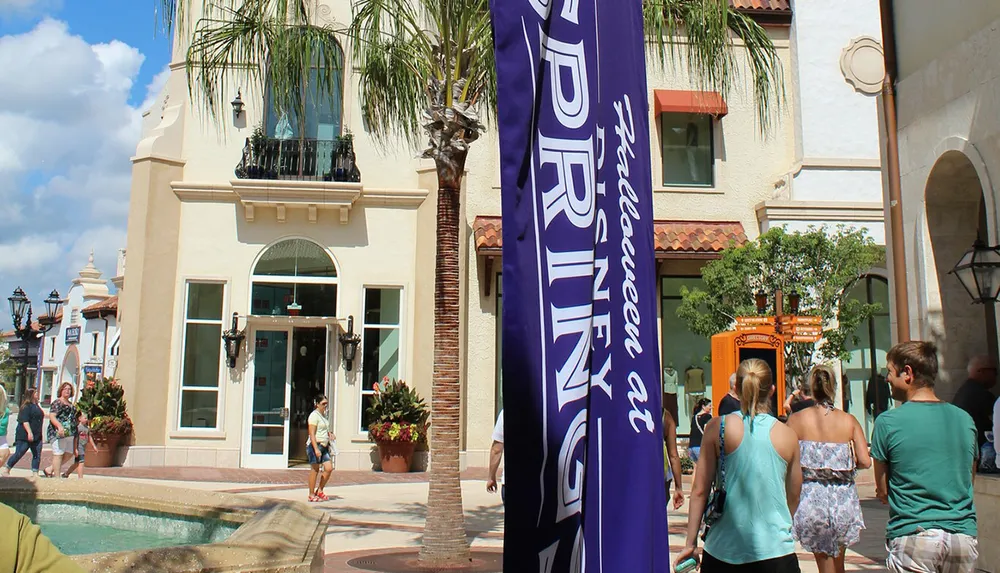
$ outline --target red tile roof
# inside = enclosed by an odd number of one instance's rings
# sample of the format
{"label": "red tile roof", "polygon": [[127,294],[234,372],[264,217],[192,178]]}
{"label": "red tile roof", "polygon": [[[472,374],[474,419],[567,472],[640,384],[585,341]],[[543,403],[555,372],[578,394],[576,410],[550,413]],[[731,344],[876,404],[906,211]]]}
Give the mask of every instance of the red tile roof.
{"label": "red tile roof", "polygon": [[85,318],[97,318],[105,316],[111,316],[117,314],[118,304],[118,296],[114,295],[102,301],[86,307],[81,311]]}
{"label": "red tile roof", "polygon": [[[655,251],[658,255],[675,254],[692,254],[696,255],[715,254],[731,246],[741,246],[749,242],[740,222],[682,221],[656,220],[654,224]],[[473,229],[476,251],[482,254],[500,254],[502,247],[502,233],[501,216],[477,216],[473,223]]]}
{"label": "red tile roof", "polygon": [[790,0],[729,0],[732,7],[740,10],[755,11],[786,11],[791,12]]}

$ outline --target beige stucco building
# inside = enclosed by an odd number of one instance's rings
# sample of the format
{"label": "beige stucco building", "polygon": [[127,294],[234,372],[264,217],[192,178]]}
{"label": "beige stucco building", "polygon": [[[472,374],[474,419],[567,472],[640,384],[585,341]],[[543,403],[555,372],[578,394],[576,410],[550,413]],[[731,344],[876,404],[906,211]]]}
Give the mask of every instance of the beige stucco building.
{"label": "beige stucco building", "polygon": [[[126,390],[137,430],[125,464],[286,467],[304,458],[304,419],[317,392],[329,395],[340,469],[372,469],[374,457],[365,432],[364,405],[373,383],[385,376],[407,379],[430,401],[436,180],[433,167],[404,145],[377,147],[361,125],[357,80],[347,67],[342,96],[318,101],[298,128],[268,104],[267,94],[242,85],[243,112],[212,121],[189,97],[181,51],[175,50],[172,72],[158,103],[145,117],[146,134],[135,152],[128,234],[129,262],[121,295],[121,343],[117,374]],[[766,24],[784,64],[785,103],[767,137],[760,136],[751,99],[739,91],[726,98],[702,91],[686,77],[683,66],[649,69],[657,251],[664,361],[678,372],[676,407],[685,412],[698,394],[710,394],[709,341],[693,336],[675,315],[679,288],[700,281],[700,268],[728,245],[742,242],[773,225],[804,226],[832,221],[864,226],[882,241],[876,124],[856,128],[845,117],[875,113],[875,100],[848,79],[866,68],[844,52],[878,25],[875,0],[850,0],[858,9],[832,13],[838,26],[823,21],[831,16],[804,9],[801,23],[786,0],[732,1]],[[486,466],[493,424],[501,403],[499,356],[502,299],[499,174],[496,133],[491,130],[472,148],[465,180],[462,271],[463,464]],[[351,132],[360,182],[338,182],[335,140]],[[247,338],[233,368],[228,367],[220,338],[235,316]],[[803,105],[812,90],[799,85],[819,79],[839,98],[833,113],[819,102]],[[350,326],[362,341],[351,370],[344,362],[338,337]],[[329,23],[349,21],[349,5],[324,1],[316,16]],[[843,185],[836,177],[851,178],[852,193],[839,197],[822,189]],[[818,35],[830,35],[822,46],[806,45]],[[680,416],[683,434],[690,416]]]}

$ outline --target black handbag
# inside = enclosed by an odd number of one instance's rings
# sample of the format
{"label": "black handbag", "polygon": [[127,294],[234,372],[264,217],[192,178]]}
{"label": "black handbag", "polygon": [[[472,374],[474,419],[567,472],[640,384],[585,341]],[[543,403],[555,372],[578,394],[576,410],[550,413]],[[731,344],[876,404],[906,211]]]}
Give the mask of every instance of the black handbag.
{"label": "black handbag", "polygon": [[720,422],[719,465],[707,503],[703,514],[701,539],[704,541],[710,528],[720,519],[724,511],[726,495],[725,486],[725,461],[726,457],[724,437],[725,433],[725,416],[722,416]]}

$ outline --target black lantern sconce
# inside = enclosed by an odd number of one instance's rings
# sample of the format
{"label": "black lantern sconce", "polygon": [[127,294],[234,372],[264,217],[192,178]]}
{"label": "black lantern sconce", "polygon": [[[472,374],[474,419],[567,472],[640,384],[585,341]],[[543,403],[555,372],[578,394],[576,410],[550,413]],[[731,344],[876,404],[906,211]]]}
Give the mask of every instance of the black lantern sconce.
{"label": "black lantern sconce", "polygon": [[794,315],[798,314],[800,306],[801,298],[800,294],[796,291],[794,291],[788,295],[788,301],[790,313]]}
{"label": "black lantern sconce", "polygon": [[238,93],[236,97],[231,103],[236,119],[239,119],[244,111],[245,105],[242,99],[241,94],[241,90],[238,90]]}
{"label": "black lantern sconce", "polygon": [[977,239],[971,249],[967,251],[949,274],[954,274],[973,300],[973,303],[987,303],[996,302],[1000,293],[1000,246],[989,247],[982,240]]}
{"label": "black lantern sconce", "polygon": [[224,343],[227,360],[228,368],[235,368],[242,344],[245,338],[245,332],[238,330],[238,314],[233,312],[232,325],[230,330],[223,332],[222,337]]}
{"label": "black lantern sconce", "polygon": [[353,315],[348,317],[348,323],[347,332],[339,334],[339,341],[342,346],[343,357],[347,372],[353,369],[353,362],[356,356],[357,348],[361,340],[361,336],[354,333],[353,326],[354,322]]}
{"label": "black lantern sconce", "polygon": [[764,314],[766,310],[767,306],[767,294],[763,290],[759,290],[754,296],[756,309],[759,314]]}

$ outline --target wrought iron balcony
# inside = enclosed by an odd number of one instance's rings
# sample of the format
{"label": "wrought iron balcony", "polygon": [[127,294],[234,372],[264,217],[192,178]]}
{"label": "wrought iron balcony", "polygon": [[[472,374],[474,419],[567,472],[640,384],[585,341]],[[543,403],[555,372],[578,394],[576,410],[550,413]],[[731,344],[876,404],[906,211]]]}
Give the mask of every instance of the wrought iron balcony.
{"label": "wrought iron balcony", "polygon": [[235,170],[236,177],[240,179],[281,179],[288,180],[360,182],[360,173],[356,164],[352,137],[346,136],[335,140],[297,139],[279,139],[271,137],[261,137],[247,138],[242,158]]}

